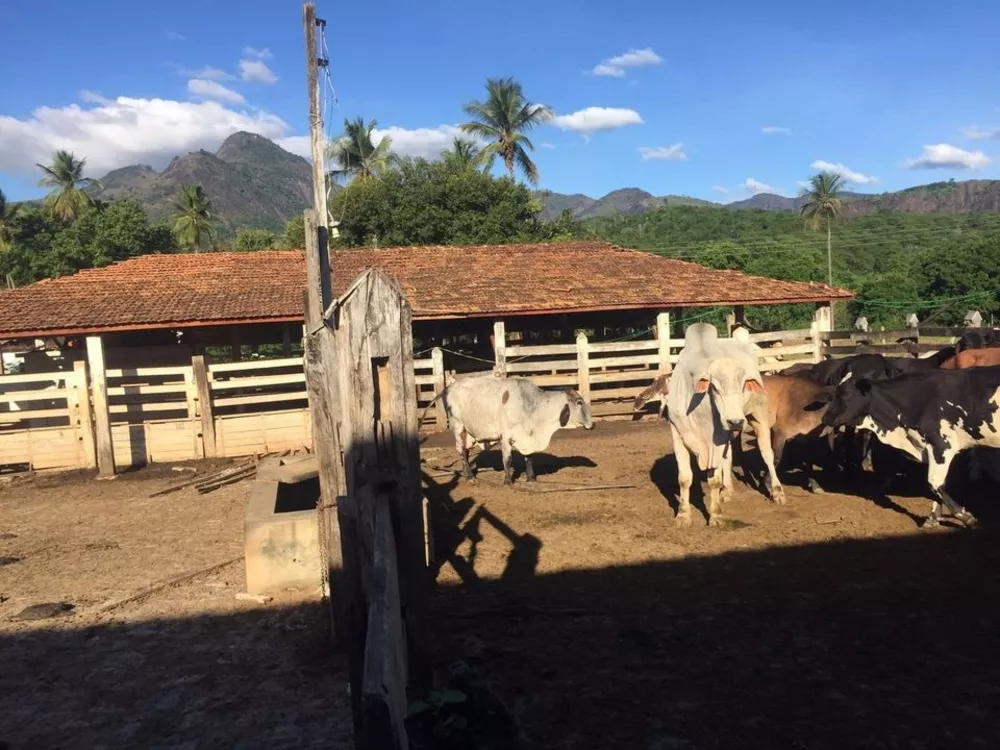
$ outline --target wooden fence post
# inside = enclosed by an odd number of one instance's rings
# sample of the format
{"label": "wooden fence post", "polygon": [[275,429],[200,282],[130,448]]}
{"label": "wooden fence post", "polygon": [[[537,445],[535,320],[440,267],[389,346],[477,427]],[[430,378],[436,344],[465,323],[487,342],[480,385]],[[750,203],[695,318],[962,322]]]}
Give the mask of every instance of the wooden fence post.
{"label": "wooden fence post", "polygon": [[[440,347],[434,347],[431,353],[434,397],[438,397],[443,391],[445,387],[445,374],[444,367],[443,352]],[[445,430],[446,416],[443,401],[439,399],[435,404],[435,426],[438,431]]]}
{"label": "wooden fence post", "polygon": [[196,397],[196,410],[200,419],[201,435],[203,447],[203,455],[208,458],[217,457],[217,448],[214,419],[208,370],[206,366],[204,355],[195,355],[192,359],[192,369],[195,383]]}
{"label": "wooden fence post", "polygon": [[506,339],[505,324],[503,320],[494,322],[494,341],[493,341],[495,357],[495,373],[502,377],[506,377],[507,373],[506,360]]}
{"label": "wooden fence post", "polygon": [[667,312],[662,312],[657,315],[656,324],[658,347],[658,368],[660,374],[671,373],[670,354],[670,342],[672,334],[670,320],[670,314]]}
{"label": "wooden fence post", "polygon": [[78,409],[78,422],[81,431],[85,463],[86,468],[93,468],[97,466],[96,445],[93,416],[90,398],[90,392],[86,361],[78,360],[73,364],[74,374],[75,404]]}
{"label": "wooden fence post", "polygon": [[106,477],[114,476],[116,472],[109,411],[107,378],[105,364],[103,341],[100,336],[88,336],[86,340],[87,355],[91,382],[96,438],[96,453],[99,475]]}
{"label": "wooden fence post", "polygon": [[589,369],[589,340],[585,333],[581,331],[578,335],[576,339],[578,378],[579,393],[588,405],[591,401],[590,376]]}

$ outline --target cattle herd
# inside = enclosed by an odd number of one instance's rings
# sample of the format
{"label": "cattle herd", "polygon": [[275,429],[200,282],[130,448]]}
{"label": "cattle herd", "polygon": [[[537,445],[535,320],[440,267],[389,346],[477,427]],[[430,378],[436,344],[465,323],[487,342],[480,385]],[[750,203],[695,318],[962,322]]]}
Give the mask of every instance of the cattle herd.
{"label": "cattle herd", "polygon": [[[937,526],[944,503],[956,519],[971,527],[975,517],[944,490],[950,464],[959,453],[978,446],[1000,448],[1000,331],[969,332],[956,343],[925,358],[864,354],[812,364],[798,363],[775,375],[761,376],[756,349],[745,336],[721,339],[712,324],[695,323],[685,331],[685,344],[671,373],[661,375],[635,399],[635,410],[659,399],[661,417],[667,417],[677,461],[680,495],[676,523],[691,524],[690,495],[695,466],[708,477],[708,525],[720,525],[725,502],[732,493],[734,456],[739,455],[743,429],[752,430],[767,471],[762,484],[772,501],[782,505],[786,500],[777,472],[790,440],[823,450],[823,470],[841,472],[874,467],[899,455],[927,465],[927,477],[933,503],[923,526]],[[506,484],[513,484],[512,451],[525,456],[527,481],[535,480],[531,455],[545,450],[558,428],[593,428],[592,414],[584,399],[573,389],[545,391],[524,378],[501,378],[488,373],[457,380],[440,394],[466,479],[473,480],[468,451],[477,443],[500,442]],[[808,488],[817,489],[810,459],[806,463]]]}

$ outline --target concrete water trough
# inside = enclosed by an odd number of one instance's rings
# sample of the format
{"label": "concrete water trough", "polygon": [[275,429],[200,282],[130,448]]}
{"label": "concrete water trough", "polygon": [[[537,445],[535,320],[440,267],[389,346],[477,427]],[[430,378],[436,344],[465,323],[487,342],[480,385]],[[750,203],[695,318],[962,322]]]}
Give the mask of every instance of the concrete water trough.
{"label": "concrete water trough", "polygon": [[273,595],[286,591],[313,591],[321,585],[321,555],[316,505],[320,495],[318,472],[315,455],[262,462],[252,487],[244,521],[246,582],[248,594]]}

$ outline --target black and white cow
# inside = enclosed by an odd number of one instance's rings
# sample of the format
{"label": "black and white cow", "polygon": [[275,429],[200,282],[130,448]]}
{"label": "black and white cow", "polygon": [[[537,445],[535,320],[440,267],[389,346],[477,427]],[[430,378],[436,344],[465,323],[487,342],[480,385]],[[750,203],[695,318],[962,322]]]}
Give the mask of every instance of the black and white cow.
{"label": "black and white cow", "polygon": [[824,415],[823,422],[831,426],[853,426],[873,433],[880,442],[898,449],[915,459],[928,465],[928,482],[935,497],[931,512],[923,526],[938,526],[942,500],[957,518],[969,527],[977,523],[973,515],[947,494],[944,488],[951,462],[960,452],[976,446],[1000,447],[1000,366],[951,371],[939,370],[907,374],[886,380],[849,378],[838,386]]}

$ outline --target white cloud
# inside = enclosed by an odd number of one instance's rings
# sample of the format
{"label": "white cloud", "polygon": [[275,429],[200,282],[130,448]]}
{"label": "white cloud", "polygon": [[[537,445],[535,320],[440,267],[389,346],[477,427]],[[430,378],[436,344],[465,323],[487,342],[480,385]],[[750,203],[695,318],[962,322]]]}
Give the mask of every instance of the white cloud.
{"label": "white cloud", "polygon": [[549,142],[541,142],[540,145],[541,148],[553,150],[551,149],[556,149],[555,145]]}
{"label": "white cloud", "polygon": [[761,133],[767,135],[772,134],[791,135],[792,133],[791,129],[783,126],[765,126],[761,128]]}
{"label": "white cloud", "polygon": [[912,169],[953,169],[957,170],[970,169],[980,169],[993,161],[981,151],[972,152],[947,144],[924,145],[923,151],[919,157],[905,161],[903,166]]}
{"label": "white cloud", "polygon": [[796,184],[803,189],[811,189],[812,185],[810,181],[804,180],[799,180]]}
{"label": "white cloud", "polygon": [[234,76],[220,69],[210,66],[206,66],[198,69],[191,69],[181,68],[178,72],[186,77],[207,80],[213,80],[217,81],[226,80],[236,80]]}
{"label": "white cloud", "polygon": [[869,185],[879,183],[879,178],[854,171],[842,163],[832,163],[821,160],[816,160],[811,165],[812,168],[840,175],[845,181],[861,185]]}
{"label": "white cloud", "polygon": [[279,79],[268,66],[267,64],[260,60],[241,59],[239,64],[242,80],[269,84],[273,84]]}
{"label": "white cloud", "polygon": [[653,147],[639,147],[639,151],[643,160],[687,160],[687,156],[683,149],[683,143],[676,143],[668,147],[663,146]]}
{"label": "white cloud", "polygon": [[591,72],[596,76],[624,77],[626,68],[638,67],[659,64],[663,60],[650,48],[643,49],[631,49],[626,53],[604,60],[593,68]]}
{"label": "white cloud", "polygon": [[729,194],[730,192],[729,188],[719,185],[713,185],[712,189],[717,192],[721,194]]}
{"label": "white cloud", "polygon": [[79,96],[82,101],[89,103],[100,104],[105,105],[113,103],[113,101],[96,92],[85,89],[79,92]]}
{"label": "white cloud", "polygon": [[48,162],[54,150],[65,149],[87,159],[87,176],[98,177],[112,169],[135,163],[149,164],[155,168],[162,168],[175,156],[199,149],[215,150],[227,136],[238,131],[250,131],[274,139],[287,136],[289,125],[276,115],[261,111],[236,111],[217,101],[185,102],[171,100],[119,97],[95,103],[91,106],[40,107],[23,119],[0,115],[0,171],[26,175],[37,175],[35,164]]}
{"label": "white cloud", "polygon": [[189,92],[195,96],[207,99],[212,99],[234,104],[245,104],[246,101],[243,95],[214,81],[199,79],[192,79],[188,81],[187,87]]}
{"label": "white cloud", "polygon": [[966,138],[974,140],[993,139],[1000,139],[1000,127],[986,128],[981,128],[977,126],[972,126],[963,129],[963,134]]}
{"label": "white cloud", "polygon": [[742,186],[745,190],[753,195],[761,193],[768,193],[781,195],[781,192],[777,189],[752,177],[748,177],[742,184]]}
{"label": "white cloud", "polygon": [[264,60],[273,58],[273,53],[267,48],[258,49],[251,46],[245,46],[243,49],[243,56]]}
{"label": "white cloud", "polygon": [[187,37],[177,32],[173,31],[168,31],[164,33],[168,40],[175,41],[186,41]]}
{"label": "white cloud", "polygon": [[594,107],[588,107],[567,115],[555,115],[550,122],[565,130],[571,130],[576,132],[585,133],[614,129],[630,125],[642,124],[643,120],[636,110],[618,108]]}

